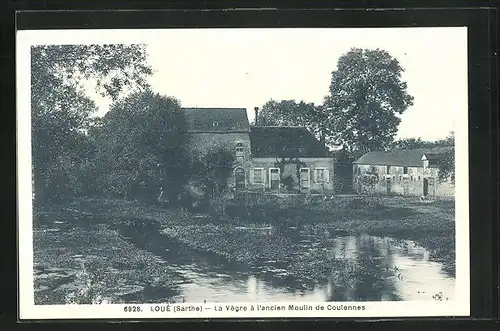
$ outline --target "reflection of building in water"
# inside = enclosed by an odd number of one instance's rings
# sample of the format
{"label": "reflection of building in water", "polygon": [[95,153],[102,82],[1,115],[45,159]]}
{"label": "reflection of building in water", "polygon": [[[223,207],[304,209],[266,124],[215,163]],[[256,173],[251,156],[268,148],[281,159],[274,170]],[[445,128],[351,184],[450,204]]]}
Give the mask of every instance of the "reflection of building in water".
{"label": "reflection of building in water", "polygon": [[338,237],[333,240],[334,251],[336,256],[349,260],[354,260],[357,255],[357,247],[356,243],[358,238],[354,236],[348,236],[346,237]]}
{"label": "reflection of building in water", "polygon": [[426,250],[425,249],[422,259],[422,261],[426,261],[425,262],[429,261],[430,256],[430,252]]}
{"label": "reflection of building in water", "polygon": [[[343,273],[348,277],[341,277],[327,288],[327,297],[333,297],[339,300],[359,300],[359,296],[379,296],[378,300],[388,301],[397,299],[408,300],[433,300],[431,296],[442,291],[444,300],[454,298],[455,281],[443,273],[441,264],[430,261],[430,252],[411,241],[400,241],[389,238],[382,238],[367,236],[334,238],[334,250],[338,256],[345,258],[354,269],[344,270],[338,270]],[[378,294],[370,291],[377,291],[374,282],[381,282],[386,284],[380,289]]]}
{"label": "reflection of building in water", "polygon": [[375,242],[380,248],[384,255],[387,253],[387,262],[391,269],[401,276],[395,278],[395,283],[398,293],[403,300],[432,300],[432,295],[442,292],[444,299],[452,300],[455,296],[455,280],[445,275],[442,270],[442,264],[430,261],[430,252],[412,241],[398,241],[388,238],[383,239],[374,237]]}
{"label": "reflection of building in water", "polygon": [[248,290],[248,294],[250,298],[250,300],[258,300],[258,291],[257,280],[254,276],[250,276],[247,281]]}
{"label": "reflection of building in water", "polygon": [[[346,263],[340,263],[329,283],[319,284],[312,290],[297,289],[285,279],[280,278],[281,269],[272,268],[268,265],[267,271],[272,270],[272,276],[268,273],[253,274],[243,279],[226,274],[209,276],[205,271],[190,272],[187,276],[194,281],[181,285],[183,295],[187,302],[201,302],[205,300],[213,302],[232,302],[259,301],[264,302],[297,301],[306,302],[377,300],[435,300],[431,297],[441,291],[443,300],[453,300],[455,296],[455,280],[441,272],[442,265],[429,260],[429,252],[411,242],[407,242],[409,253],[404,253],[402,241],[385,238],[348,236],[332,239],[333,243],[331,248],[342,260],[341,251],[345,251]],[[356,269],[349,269],[355,265]]]}

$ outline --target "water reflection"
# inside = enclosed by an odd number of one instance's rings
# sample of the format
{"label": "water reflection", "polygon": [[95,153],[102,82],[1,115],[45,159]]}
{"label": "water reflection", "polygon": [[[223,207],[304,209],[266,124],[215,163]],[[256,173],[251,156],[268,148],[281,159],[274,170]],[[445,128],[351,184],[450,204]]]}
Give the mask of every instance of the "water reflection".
{"label": "water reflection", "polygon": [[[201,302],[205,301],[218,302],[252,301],[365,301],[424,300],[432,300],[434,294],[441,292],[444,300],[452,300],[454,296],[454,279],[446,276],[441,270],[441,264],[429,261],[429,252],[409,241],[397,241],[390,238],[382,238],[364,235],[356,236],[335,237],[328,241],[319,239],[308,233],[297,235],[295,242],[302,250],[296,251],[300,254],[312,249],[320,243],[329,247],[322,247],[330,250],[330,254],[347,262],[342,269],[335,270],[326,282],[315,282],[311,289],[304,285],[308,280],[294,277],[287,266],[278,265],[273,261],[262,261],[259,266],[252,268],[245,268],[236,272],[234,268],[224,269],[209,263],[191,265],[189,271],[183,274],[192,281],[185,284],[180,284],[182,296],[187,302]],[[211,268],[217,268],[217,274],[209,274]]]}

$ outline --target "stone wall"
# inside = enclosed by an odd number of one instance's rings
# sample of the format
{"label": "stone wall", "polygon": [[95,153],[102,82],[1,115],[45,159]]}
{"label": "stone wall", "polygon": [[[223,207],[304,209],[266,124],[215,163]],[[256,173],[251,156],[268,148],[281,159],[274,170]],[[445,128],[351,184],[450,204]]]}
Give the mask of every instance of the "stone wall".
{"label": "stone wall", "polygon": [[448,182],[440,182],[438,178],[438,168],[413,167],[391,166],[387,170],[387,166],[353,165],[353,184],[354,190],[358,193],[364,193],[363,188],[358,177],[368,172],[374,166],[378,177],[378,181],[374,188],[373,194],[392,194],[399,195],[424,196],[424,181],[428,182],[428,196],[454,196],[454,187],[452,183]]}

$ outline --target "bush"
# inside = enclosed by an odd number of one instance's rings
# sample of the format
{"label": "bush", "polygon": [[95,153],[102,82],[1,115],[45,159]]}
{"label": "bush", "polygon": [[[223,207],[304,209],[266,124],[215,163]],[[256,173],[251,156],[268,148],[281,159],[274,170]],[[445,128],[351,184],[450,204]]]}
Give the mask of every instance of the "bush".
{"label": "bush", "polygon": [[198,183],[198,185],[209,197],[214,198],[219,195],[224,195],[227,188],[227,181],[231,173],[235,159],[234,153],[232,151],[228,146],[222,145],[217,145],[210,148],[204,155],[195,155],[191,157],[191,177],[194,182]]}
{"label": "bush", "polygon": [[295,191],[295,181],[294,179],[290,174],[282,179],[282,184],[283,184],[285,189],[290,192]]}

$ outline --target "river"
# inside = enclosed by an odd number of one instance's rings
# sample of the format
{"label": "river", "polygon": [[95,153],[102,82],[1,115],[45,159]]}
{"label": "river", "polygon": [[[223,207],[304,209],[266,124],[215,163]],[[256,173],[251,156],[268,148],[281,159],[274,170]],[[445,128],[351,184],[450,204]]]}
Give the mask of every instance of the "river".
{"label": "river", "polygon": [[[119,264],[113,264],[113,270],[123,278],[121,289],[115,289],[107,296],[111,302],[207,302],[292,301],[370,301],[399,300],[453,300],[455,296],[455,279],[444,272],[442,264],[432,261],[430,252],[410,241],[364,235],[332,234],[326,233],[328,241],[323,240],[326,234],[294,227],[280,230],[281,234],[294,242],[294,255],[305,255],[320,251],[325,252],[344,262],[328,280],[306,279],[294,273],[292,265],[271,259],[259,261],[253,265],[231,262],[215,254],[191,249],[162,233],[156,225],[138,227],[133,224],[118,223],[112,227],[128,246],[127,250],[148,253],[148,262],[132,263],[120,270]],[[69,246],[59,238],[66,233],[77,233],[80,238],[93,236],[96,240],[81,240],[80,245],[114,245],[102,236],[102,225],[98,221],[84,224],[57,219],[34,230],[35,250],[55,250],[54,245]],[[44,294],[47,299],[60,288],[70,289],[76,273],[69,268],[65,269],[49,258],[38,259],[35,264],[35,290]],[[113,260],[112,254],[102,248],[96,248],[97,253],[82,249],[73,250],[64,257],[60,252],[61,259],[85,260],[85,255],[100,256],[103,261]],[[146,276],[155,272],[154,281],[148,283],[140,280],[141,275]],[[175,280],[166,284],[161,277],[168,272]],[[47,286],[47,280],[58,274],[51,286]],[[44,285],[38,285],[37,279],[45,280]],[[257,231],[242,227],[239,231]],[[97,238],[101,238],[104,242],[99,244]],[[67,242],[75,243],[74,238]],[[267,227],[260,231],[269,231]]]}

